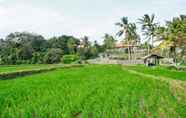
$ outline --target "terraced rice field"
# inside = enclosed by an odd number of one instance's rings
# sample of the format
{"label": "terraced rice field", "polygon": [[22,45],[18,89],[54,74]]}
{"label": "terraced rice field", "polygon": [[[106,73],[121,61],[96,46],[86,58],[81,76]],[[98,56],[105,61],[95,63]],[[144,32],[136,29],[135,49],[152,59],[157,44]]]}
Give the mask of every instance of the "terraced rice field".
{"label": "terraced rice field", "polygon": [[20,71],[28,70],[37,69],[47,68],[51,67],[62,66],[59,64],[50,65],[48,64],[49,65],[45,64],[38,64],[36,65],[1,65],[0,68],[0,75],[2,73],[6,73]]}
{"label": "terraced rice field", "polygon": [[141,65],[137,65],[139,66],[126,66],[128,69],[132,70],[146,74],[153,75],[157,77],[164,77],[166,78],[179,80],[186,81],[186,72],[173,70],[170,70],[165,67],[159,67],[161,66],[155,67],[148,67]]}
{"label": "terraced rice field", "polygon": [[[186,117],[186,87],[185,78],[185,72],[180,72],[179,79],[174,73],[178,73],[167,70],[170,74],[166,74],[160,70],[159,74],[149,73],[153,70],[142,66],[128,67],[117,65],[87,65],[83,67],[75,68],[61,69],[45,73],[22,77],[12,80],[0,80],[0,118],[39,118],[86,118],[149,118],[153,117],[162,118],[175,118],[179,117],[184,118]],[[141,67],[141,71],[137,69]]]}

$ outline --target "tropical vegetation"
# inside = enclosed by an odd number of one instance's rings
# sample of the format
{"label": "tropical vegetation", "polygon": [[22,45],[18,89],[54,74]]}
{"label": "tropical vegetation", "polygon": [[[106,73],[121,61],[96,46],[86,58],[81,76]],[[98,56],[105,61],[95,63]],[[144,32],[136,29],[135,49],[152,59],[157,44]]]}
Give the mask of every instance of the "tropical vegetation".
{"label": "tropical vegetation", "polygon": [[[0,39],[0,64],[33,64],[47,64],[60,63],[64,55],[75,55],[79,56],[79,60],[85,60],[98,57],[98,54],[103,52],[107,50],[115,48],[115,45],[117,41],[116,37],[105,32],[103,44],[101,45],[96,41],[92,42],[87,35],[81,38],[77,38],[73,36],[69,36],[65,35],[51,38],[47,39],[42,36],[38,34],[25,32],[14,32],[16,33],[11,33],[6,37],[4,39]],[[168,58],[172,58],[175,63],[184,63],[186,59],[186,15],[180,15],[179,17],[175,17],[171,20],[166,22],[165,25],[159,24],[154,14],[150,15],[146,14],[138,19],[136,23],[130,22],[127,17],[122,17],[120,22],[115,23],[119,28],[117,35],[118,37],[122,37],[122,43],[128,47],[127,52],[129,60],[134,60],[136,51],[134,48],[136,46],[141,46],[141,48],[146,49],[148,53],[147,54],[153,53],[157,53],[163,56]],[[141,36],[138,30],[140,28],[142,32]],[[142,26],[139,28],[138,26]]]}
{"label": "tropical vegetation", "polygon": [[81,41],[81,39],[73,37],[74,36],[68,36],[64,35],[64,36],[55,37],[48,39],[46,39],[42,36],[37,34],[25,32],[16,32],[8,35],[5,39],[1,39],[0,42],[0,64],[6,65],[9,64],[13,65],[16,64],[49,64],[60,63],[64,55],[78,55],[82,57],[81,59],[84,59],[93,58],[98,55],[98,51],[100,50],[99,44],[92,44],[88,41],[88,37],[83,38],[82,41],[83,42],[82,46],[86,46],[82,48],[80,47]]}

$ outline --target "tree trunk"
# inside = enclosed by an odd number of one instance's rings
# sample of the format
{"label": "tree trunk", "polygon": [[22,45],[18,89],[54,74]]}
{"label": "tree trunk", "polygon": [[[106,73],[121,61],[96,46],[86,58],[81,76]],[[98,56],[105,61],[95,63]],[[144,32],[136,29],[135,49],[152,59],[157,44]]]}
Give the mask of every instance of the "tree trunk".
{"label": "tree trunk", "polygon": [[175,66],[177,62],[176,53],[176,46],[172,46],[174,47],[171,47],[171,50],[173,61],[175,64]]}
{"label": "tree trunk", "polygon": [[148,56],[151,52],[150,46],[154,47],[153,46],[153,36],[150,36],[150,38],[148,42]]}
{"label": "tree trunk", "polygon": [[153,40],[153,36],[151,36],[151,44],[153,49],[153,44],[154,44]]}
{"label": "tree trunk", "polygon": [[130,57],[132,61],[133,59],[133,51],[131,46],[130,48]]}
{"label": "tree trunk", "polygon": [[150,53],[150,39],[148,42],[148,56]]}
{"label": "tree trunk", "polygon": [[177,64],[177,60],[176,51],[176,47],[174,50],[174,62],[176,66]]}
{"label": "tree trunk", "polygon": [[131,53],[129,44],[130,44],[128,40],[128,60],[131,61]]}
{"label": "tree trunk", "polygon": [[128,59],[130,62],[130,47],[128,45]]}
{"label": "tree trunk", "polygon": [[[137,56],[137,52],[136,51],[138,50],[134,49],[134,58],[136,62]],[[137,47],[136,46],[136,48],[137,48]]]}
{"label": "tree trunk", "polygon": [[136,65],[136,51],[134,47],[132,48],[133,52],[133,60]]}

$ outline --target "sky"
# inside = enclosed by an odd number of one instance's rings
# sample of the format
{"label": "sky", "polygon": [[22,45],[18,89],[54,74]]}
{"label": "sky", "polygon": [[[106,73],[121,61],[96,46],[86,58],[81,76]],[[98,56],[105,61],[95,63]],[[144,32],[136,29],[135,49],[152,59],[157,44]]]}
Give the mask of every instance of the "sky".
{"label": "sky", "polygon": [[97,40],[98,42],[102,42],[104,34],[107,33],[115,35],[119,29],[115,24],[116,22],[120,21],[121,17],[126,16],[129,18],[130,22],[137,22],[137,19],[141,17],[145,14],[150,14],[155,13],[157,22],[163,23],[165,21],[169,20],[173,17],[182,14],[186,14],[186,0],[0,0],[0,37],[2,38],[6,37],[9,33],[14,32],[20,32],[24,31],[37,33],[42,35],[46,38],[63,35],[71,35],[75,36],[79,38],[85,35],[89,36],[91,41]]}

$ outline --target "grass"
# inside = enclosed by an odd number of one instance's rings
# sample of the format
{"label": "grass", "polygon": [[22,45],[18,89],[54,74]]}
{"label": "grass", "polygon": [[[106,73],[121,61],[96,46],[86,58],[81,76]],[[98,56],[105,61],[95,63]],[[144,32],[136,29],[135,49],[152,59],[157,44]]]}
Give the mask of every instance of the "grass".
{"label": "grass", "polygon": [[0,68],[0,73],[6,73],[20,71],[26,70],[39,69],[45,68],[52,67],[59,65],[59,64],[54,65],[44,64],[38,64],[34,65],[30,64],[31,65],[1,65]]}
{"label": "grass", "polygon": [[170,70],[164,67],[159,67],[161,66],[155,67],[147,67],[143,65],[139,65],[137,66],[129,66],[126,68],[133,70],[138,71],[136,72],[141,72],[141,73],[153,75],[158,77],[159,76],[168,78],[173,79],[186,81],[186,72],[182,71]]}
{"label": "grass", "polygon": [[147,118],[154,117],[167,117],[171,118],[182,117],[182,118],[186,117],[186,102],[184,98],[185,94],[181,92],[179,88],[173,89],[168,83],[154,79],[144,76],[131,73],[128,70],[128,68],[124,68],[118,65],[91,65],[79,68],[62,69],[45,73],[28,76],[19,78],[12,80],[0,81],[0,117],[5,118],[12,118],[16,117],[25,118],[34,117],[44,118],[49,117],[60,118],[58,117],[67,118],[121,118],[126,117],[130,118],[137,117]]}

